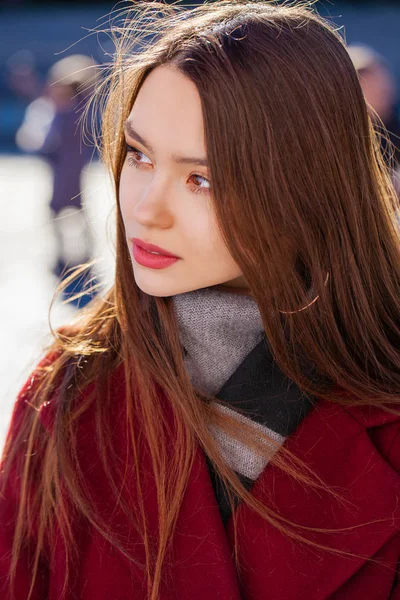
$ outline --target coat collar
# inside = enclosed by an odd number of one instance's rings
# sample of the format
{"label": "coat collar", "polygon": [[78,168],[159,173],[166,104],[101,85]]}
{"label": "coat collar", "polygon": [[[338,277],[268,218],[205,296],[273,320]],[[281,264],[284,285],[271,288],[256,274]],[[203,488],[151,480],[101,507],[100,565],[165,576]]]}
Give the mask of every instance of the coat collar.
{"label": "coat collar", "polygon": [[[315,474],[343,495],[347,504],[340,503],[322,490],[315,491],[297,482],[269,463],[251,490],[256,498],[272,507],[284,518],[314,529],[312,541],[347,552],[349,556],[338,555],[294,542],[263,520],[243,503],[237,508],[239,557],[242,568],[238,595],[222,596],[232,598],[246,597],[256,600],[264,598],[266,588],[271,598],[300,599],[311,598],[327,598],[346,583],[400,528],[400,479],[397,473],[381,455],[371,440],[366,429],[350,410],[322,399],[313,410],[309,412],[293,435],[286,440],[285,446],[314,470]],[[203,579],[205,587],[212,581],[214,594],[216,582],[231,581],[234,576],[232,557],[233,541],[233,523],[231,517],[224,531],[203,454],[199,449],[197,454],[178,524],[177,545],[175,549],[181,561],[204,565],[213,552],[213,558],[208,564],[208,575]],[[319,529],[338,529],[342,532],[320,533]],[[368,558],[351,557],[352,553],[363,555]],[[211,590],[203,589],[205,595]]]}

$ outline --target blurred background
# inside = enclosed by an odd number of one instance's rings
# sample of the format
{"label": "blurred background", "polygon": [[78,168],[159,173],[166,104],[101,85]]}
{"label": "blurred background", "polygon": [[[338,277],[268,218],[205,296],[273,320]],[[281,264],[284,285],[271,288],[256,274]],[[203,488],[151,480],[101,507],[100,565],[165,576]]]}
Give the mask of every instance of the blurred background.
{"label": "blurred background", "polygon": [[[97,66],[109,61],[114,49],[107,34],[87,35],[91,29],[107,27],[109,12],[127,7],[130,3],[93,2],[68,3],[15,0],[3,0],[0,4],[0,327],[1,334],[0,387],[0,448],[3,442],[16,394],[50,340],[49,307],[58,284],[69,268],[93,258],[97,261],[86,275],[86,279],[106,290],[113,278],[113,189],[88,138],[84,140],[79,117],[98,74]],[[367,99],[376,112],[371,114],[376,121],[378,115],[390,132],[392,141],[400,146],[399,94],[400,84],[400,2],[360,2],[317,2],[316,9],[343,29]],[[50,314],[53,328],[68,322],[79,308],[89,301],[95,292],[89,287],[80,299],[74,299],[76,293],[85,289],[82,277],[55,300]],[[393,180],[400,191],[398,171],[393,169]],[[382,137],[382,150],[387,155],[386,143]],[[394,158],[400,162],[399,152]]]}

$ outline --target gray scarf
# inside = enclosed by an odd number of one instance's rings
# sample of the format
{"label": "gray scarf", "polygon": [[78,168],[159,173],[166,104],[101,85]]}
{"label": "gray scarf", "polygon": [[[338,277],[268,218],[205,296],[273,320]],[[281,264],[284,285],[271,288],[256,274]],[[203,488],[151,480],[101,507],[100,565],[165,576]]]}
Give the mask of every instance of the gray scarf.
{"label": "gray scarf", "polygon": [[193,386],[200,391],[215,395],[249,353],[261,340],[263,336],[263,329],[261,317],[256,301],[249,296],[213,288],[206,288],[174,296],[173,301],[175,312],[177,317],[181,340],[186,352],[185,361]]}

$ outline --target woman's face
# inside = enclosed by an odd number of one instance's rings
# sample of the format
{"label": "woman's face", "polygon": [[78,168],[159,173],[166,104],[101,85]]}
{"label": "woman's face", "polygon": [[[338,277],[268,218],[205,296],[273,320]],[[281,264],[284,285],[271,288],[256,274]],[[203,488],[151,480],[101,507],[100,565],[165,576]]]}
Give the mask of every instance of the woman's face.
{"label": "woman's face", "polygon": [[[169,296],[219,284],[235,287],[246,287],[246,283],[238,266],[231,257],[219,231],[213,209],[205,148],[203,120],[200,99],[196,86],[173,66],[162,66],[153,70],[144,81],[125,126],[127,156],[122,170],[120,184],[120,205],[133,266],[135,281],[141,290],[152,296]],[[161,253],[166,252],[175,256],[167,257]],[[151,253],[159,249],[160,254]]]}

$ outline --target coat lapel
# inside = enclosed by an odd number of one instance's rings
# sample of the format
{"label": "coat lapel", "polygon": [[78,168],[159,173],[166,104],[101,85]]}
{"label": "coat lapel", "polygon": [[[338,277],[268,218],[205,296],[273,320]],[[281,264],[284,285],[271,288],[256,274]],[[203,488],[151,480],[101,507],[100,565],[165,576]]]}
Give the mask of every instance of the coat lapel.
{"label": "coat lapel", "polygon": [[[333,547],[348,553],[373,557],[385,543],[398,532],[400,524],[400,479],[397,473],[381,456],[371,441],[366,430],[347,409],[327,401],[321,401],[304,419],[294,434],[286,440],[285,446],[315,471],[316,475],[343,495],[347,504],[340,503],[323,490],[314,491],[288,476],[269,463],[250,491],[257,499],[273,507],[281,516],[304,526],[316,528],[311,539],[317,543]],[[237,507],[239,551],[242,568],[241,587],[243,597],[257,600],[265,597],[266,589],[270,598],[300,599],[311,598],[315,600],[328,598],[361,568],[367,559],[334,554],[294,542],[263,520],[245,505]],[[233,525],[231,517],[227,525],[228,540],[233,544]],[[343,528],[341,533],[319,533],[318,528],[329,529]]]}
{"label": "coat lapel", "polygon": [[[304,419],[296,432],[285,441],[285,446],[315,471],[316,475],[344,496],[345,503],[340,503],[322,490],[312,491],[269,463],[250,491],[259,500],[273,507],[282,517],[316,530],[311,535],[314,542],[347,552],[349,556],[337,555],[295,542],[264,521],[243,503],[237,507],[239,555],[242,572],[237,576],[233,564],[233,523],[231,517],[224,529],[210,479],[204,454],[198,451],[179,519],[175,547],[174,581],[177,586],[176,591],[183,594],[190,580],[197,583],[193,587],[193,598],[211,598],[264,600],[268,589],[268,597],[289,600],[322,600],[330,597],[341,587],[400,530],[400,480],[397,473],[381,456],[371,441],[366,430],[347,409],[326,401],[321,401]],[[320,533],[319,529],[344,529],[337,533]],[[364,555],[365,558],[352,557],[352,554]]]}

